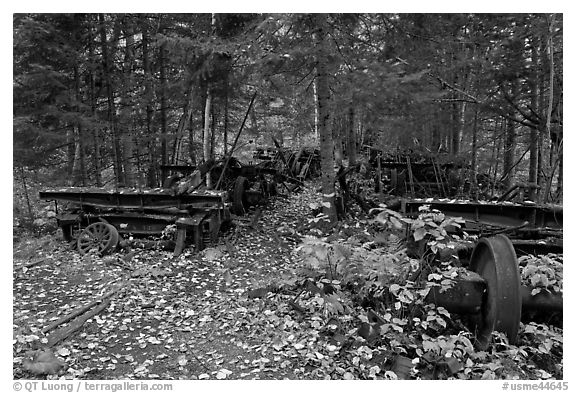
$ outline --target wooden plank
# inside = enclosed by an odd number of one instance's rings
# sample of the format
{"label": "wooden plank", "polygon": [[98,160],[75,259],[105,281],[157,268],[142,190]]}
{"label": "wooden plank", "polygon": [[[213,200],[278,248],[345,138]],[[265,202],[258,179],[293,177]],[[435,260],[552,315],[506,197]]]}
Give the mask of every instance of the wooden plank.
{"label": "wooden plank", "polygon": [[54,333],[48,337],[48,341],[47,346],[50,348],[65,340],[77,331],[81,329],[86,321],[95,316],[107,308],[112,300],[108,299],[97,307],[87,313],[74,322],[69,326]]}
{"label": "wooden plank", "polygon": [[53,330],[59,326],[83,314],[90,309],[96,305],[102,303],[106,299],[116,294],[117,292],[126,286],[122,283],[121,285],[114,289],[108,292],[91,302],[83,306],[77,308],[68,314],[54,322],[48,326],[42,329],[42,333],[47,333]]}

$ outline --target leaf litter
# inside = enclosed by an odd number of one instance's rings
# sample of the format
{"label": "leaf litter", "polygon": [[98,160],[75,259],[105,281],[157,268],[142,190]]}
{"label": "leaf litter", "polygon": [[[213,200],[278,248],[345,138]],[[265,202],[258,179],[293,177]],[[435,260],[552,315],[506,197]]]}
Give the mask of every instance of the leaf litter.
{"label": "leaf litter", "polygon": [[[235,227],[216,245],[199,252],[187,249],[177,258],[167,251],[135,249],[124,255],[120,253],[101,258],[89,255],[82,257],[55,240],[42,239],[42,263],[35,264],[29,254],[16,249],[14,263],[14,378],[44,377],[49,378],[113,379],[388,379],[416,377],[412,358],[405,358],[410,366],[395,368],[407,350],[414,353],[417,340],[435,350],[436,341],[407,338],[407,333],[400,333],[405,322],[397,318],[390,319],[388,338],[394,337],[387,345],[371,342],[370,335],[362,337],[362,326],[366,326],[365,309],[345,292],[338,281],[297,282],[302,278],[302,261],[295,249],[309,235],[327,235],[339,243],[362,244],[371,234],[356,222],[345,223],[338,228],[320,228],[308,219],[319,195],[310,187],[285,199],[271,199],[257,225],[251,226],[243,220],[237,220]],[[481,357],[473,354],[464,362],[451,357],[437,359],[447,372],[446,377],[493,378],[504,370],[521,378],[553,376],[539,367],[500,360],[501,355]],[[59,343],[51,350],[46,348],[49,339],[41,330],[49,324],[110,290],[111,286],[126,281],[128,286],[112,298],[107,308],[87,321],[79,332]],[[541,325],[535,325],[526,335],[540,338],[541,355],[556,348],[562,337],[551,329],[542,333]],[[346,252],[336,245],[333,249],[338,255]]]}

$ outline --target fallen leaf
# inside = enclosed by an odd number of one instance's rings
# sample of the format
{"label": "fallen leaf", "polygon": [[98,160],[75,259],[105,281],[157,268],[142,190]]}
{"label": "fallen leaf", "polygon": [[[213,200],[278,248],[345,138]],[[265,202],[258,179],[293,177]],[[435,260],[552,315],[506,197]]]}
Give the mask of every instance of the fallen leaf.
{"label": "fallen leaf", "polygon": [[232,374],[232,371],[226,369],[222,369],[217,372],[216,377],[218,379],[225,379],[229,376],[228,375]]}

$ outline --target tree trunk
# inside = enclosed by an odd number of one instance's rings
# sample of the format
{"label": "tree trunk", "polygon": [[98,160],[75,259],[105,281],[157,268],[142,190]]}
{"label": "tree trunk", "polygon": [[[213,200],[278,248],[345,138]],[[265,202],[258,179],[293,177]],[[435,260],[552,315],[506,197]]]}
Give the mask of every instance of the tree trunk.
{"label": "tree trunk", "polygon": [[123,165],[125,176],[125,187],[133,187],[135,183],[135,175],[133,165],[133,149],[132,120],[133,116],[131,112],[132,108],[131,92],[133,88],[133,80],[132,72],[134,60],[134,34],[131,21],[129,15],[126,15],[123,21],[123,29],[126,43],[124,57],[124,75],[122,83],[122,95],[120,99],[120,122],[121,136],[123,151]]}
{"label": "tree trunk", "polygon": [[559,154],[558,158],[559,162],[559,171],[557,181],[556,196],[556,200],[560,202],[563,200],[563,143],[561,142],[558,154]]}
{"label": "tree trunk", "polygon": [[67,151],[66,172],[68,181],[70,184],[68,185],[73,185],[74,180],[73,179],[73,173],[75,158],[76,146],[75,141],[75,134],[74,127],[69,126],[66,130],[66,147],[67,145],[66,153]]}
{"label": "tree trunk", "polygon": [[104,14],[99,14],[101,43],[102,47],[103,74],[106,85],[108,110],[107,114],[109,127],[111,131],[113,143],[113,152],[115,176],[115,180],[116,186],[124,185],[125,181],[122,163],[122,155],[117,127],[116,108],[114,100],[114,93],[111,74],[112,68],[106,34],[106,28]]}
{"label": "tree trunk", "polygon": [[190,164],[192,165],[196,165],[197,161],[197,156],[195,148],[195,134],[193,124],[193,111],[191,107],[191,115],[189,125],[189,156]]}
{"label": "tree trunk", "polygon": [[439,130],[440,118],[438,111],[435,111],[433,116],[433,120],[431,126],[431,145],[432,151],[437,152],[439,152],[442,144],[441,138]]}
{"label": "tree trunk", "polygon": [[554,98],[554,81],[555,77],[554,62],[554,46],[553,42],[554,22],[554,14],[551,14],[549,18],[548,29],[548,47],[549,69],[549,85],[548,104],[546,116],[546,133],[550,144],[549,165],[551,167],[548,180],[546,185],[543,203],[547,203],[549,199],[555,170],[558,165],[561,158],[560,154],[554,161],[554,154],[556,150],[559,150],[559,139],[557,135],[556,136],[552,134],[551,124]]}
{"label": "tree trunk", "polygon": [[506,123],[506,131],[504,143],[503,175],[502,182],[505,189],[509,189],[513,182],[514,172],[515,148],[516,145],[515,140],[515,133],[516,131],[515,126],[515,122],[511,118],[507,118]]}
{"label": "tree trunk", "polygon": [[466,126],[466,111],[467,107],[466,102],[462,102],[460,107],[459,128],[459,129],[457,137],[457,153],[455,154],[459,154],[461,149],[460,147],[462,143],[462,139],[465,134]]}
{"label": "tree trunk", "polygon": [[29,219],[32,220],[34,219],[34,215],[30,200],[28,188],[25,174],[23,166],[19,166],[20,177],[23,187],[24,193],[28,214]]}
{"label": "tree trunk", "polygon": [[148,152],[147,187],[155,187],[159,186],[158,175],[159,174],[157,155],[158,149],[157,145],[158,141],[155,130],[153,130],[154,110],[154,87],[153,82],[154,78],[152,74],[150,63],[150,49],[149,45],[150,39],[146,16],[142,16],[142,51],[144,79],[144,97],[146,108],[146,116],[145,127],[146,137],[145,139]]}
{"label": "tree trunk", "polygon": [[[529,167],[528,182],[530,183],[537,184],[538,180],[538,136],[540,125],[535,123],[533,127],[530,128],[530,143],[529,148],[530,152],[529,161]],[[533,38],[533,41],[531,49],[531,55],[533,70],[532,76],[530,81],[531,93],[531,108],[534,113],[539,113],[538,103],[538,97],[539,93],[538,88],[538,58],[536,38]],[[529,192],[528,199],[532,201],[537,201],[537,189],[534,187],[530,187]]]}
{"label": "tree trunk", "polygon": [[[74,109],[76,117],[73,124],[74,150],[71,177],[73,186],[80,185],[84,186],[87,178],[86,171],[84,149],[84,142],[82,132],[82,118],[84,113],[82,102],[83,104],[83,99],[81,89],[81,83],[79,70],[77,62],[73,65],[74,85]],[[74,40],[77,44],[81,41],[78,32],[74,32]],[[80,22],[78,13],[74,17],[75,25],[78,26]]]}
{"label": "tree trunk", "polygon": [[226,156],[228,152],[228,137],[229,109],[228,104],[229,106],[229,87],[228,74],[226,77],[225,85],[224,108],[224,118],[223,141],[223,150],[224,156]]}
{"label": "tree trunk", "polygon": [[342,125],[341,116],[334,116],[332,120],[332,136],[334,143],[334,160],[337,166],[342,166],[343,157],[342,140],[342,130],[341,123]]}
{"label": "tree trunk", "polygon": [[[101,164],[100,139],[99,134],[99,125],[94,125],[93,130],[92,139],[94,150],[92,157],[95,176],[95,183],[96,187],[102,187]],[[89,69],[89,91],[91,114],[92,119],[96,119],[97,99],[96,95],[95,76],[93,70]],[[90,27],[89,32],[90,36],[88,49],[90,62],[93,63],[95,58],[94,53],[94,48],[93,44],[94,40],[92,27]]]}
{"label": "tree trunk", "polygon": [[145,153],[142,153],[142,148],[143,146],[141,142],[141,138],[135,138],[134,141],[134,155],[136,168],[135,169],[136,178],[136,182],[134,186],[139,188],[146,187],[146,183],[147,181],[146,176],[146,172],[143,166],[142,158]]}
{"label": "tree trunk", "polygon": [[[203,148],[203,154],[204,162],[209,162],[207,161],[211,158],[210,154],[211,150],[211,129],[210,125],[211,121],[211,117],[212,95],[210,91],[209,83],[206,92],[206,100],[204,114],[204,125]],[[210,174],[208,171],[206,174],[206,185],[209,190],[212,184],[211,183]]]}
{"label": "tree trunk", "polygon": [[471,161],[471,194],[474,195],[474,199],[478,200],[478,194],[477,171],[477,150],[478,150],[477,146],[478,124],[478,107],[476,107],[474,114],[474,121],[473,128],[471,154],[472,154]]}
{"label": "tree trunk", "polygon": [[[460,117],[461,112],[457,101],[455,101],[451,105],[450,118],[451,116],[451,132],[449,144],[450,148],[450,152],[454,155],[459,154],[460,146]],[[454,86],[458,86],[459,82],[459,76],[457,72],[453,72],[452,82]],[[454,69],[456,60],[456,54],[453,52],[450,56],[450,62],[452,69]],[[452,98],[455,100],[459,97],[456,92],[452,92]]]}
{"label": "tree trunk", "polygon": [[[165,45],[161,44],[159,50],[159,56],[160,80],[160,114],[161,144],[161,164],[164,165],[168,164],[167,149],[167,116],[166,83],[167,83],[166,78],[165,51]],[[163,182],[166,179],[162,179]]]}
{"label": "tree trunk", "polygon": [[212,102],[211,109],[211,118],[210,145],[210,158],[215,157],[215,144],[216,146],[215,140],[216,134],[217,116],[216,112],[215,112],[213,103]]}
{"label": "tree trunk", "polygon": [[[317,79],[315,78],[313,82],[313,88],[314,110],[314,129],[316,140],[320,140],[319,131],[319,119],[318,98],[318,92]],[[317,74],[317,69],[316,72]]]}
{"label": "tree trunk", "polygon": [[[457,138],[457,152],[454,154],[459,154],[461,150],[462,140],[465,135],[466,129],[466,115],[468,106],[466,101],[462,101],[460,104],[459,113],[459,119],[458,123],[459,127]],[[474,85],[471,69],[470,65],[465,65],[462,73],[463,89],[465,93],[468,93]],[[474,51],[465,50],[465,56],[469,59],[470,63],[474,57]]]}
{"label": "tree trunk", "polygon": [[357,157],[356,150],[357,150],[356,143],[356,135],[354,125],[354,108],[352,102],[349,107],[348,120],[348,130],[347,137],[348,135],[347,141],[348,149],[349,166],[352,166],[356,164]]}
{"label": "tree trunk", "polygon": [[[510,188],[514,183],[515,161],[516,137],[516,124],[513,119],[515,115],[514,109],[510,108],[506,122],[506,130],[504,142],[503,174],[502,179],[503,187],[506,189]],[[513,80],[510,87],[510,97],[516,97],[517,81]]]}
{"label": "tree trunk", "polygon": [[538,66],[538,107],[540,119],[543,119],[541,127],[539,128],[537,146],[538,153],[537,168],[537,184],[541,187],[538,191],[538,202],[542,202],[544,196],[545,180],[544,176],[547,171],[547,165],[548,161],[544,159],[547,149],[547,145],[544,139],[546,131],[546,123],[545,125],[546,114],[545,110],[546,106],[546,89],[544,73],[547,67],[549,67],[549,57],[547,54],[547,39],[540,39],[538,52],[539,56]]}
{"label": "tree trunk", "polygon": [[146,109],[145,130],[146,135],[144,140],[148,150],[148,165],[146,177],[147,177],[146,183],[148,187],[155,187],[158,185],[157,176],[157,161],[154,155],[156,139],[153,134],[152,126],[153,118],[153,108],[152,104],[153,100],[153,78],[150,67],[149,33],[148,29],[147,20],[145,15],[140,15],[142,36],[142,58],[144,78],[144,100]]}
{"label": "tree trunk", "polygon": [[461,120],[459,107],[457,103],[453,103],[452,106],[451,116],[452,130],[450,144],[451,148],[451,152],[454,156],[459,154],[460,127],[460,120]]}
{"label": "tree trunk", "polygon": [[96,126],[93,131],[93,140],[94,148],[93,157],[93,161],[95,176],[95,187],[101,187],[102,185],[101,165],[100,164],[101,159],[100,146],[100,139],[99,130]]}
{"label": "tree trunk", "polygon": [[[492,184],[490,198],[494,197],[495,193],[495,187],[498,185],[496,180],[497,178],[500,159],[500,152],[501,148],[500,137],[504,129],[506,123],[504,117],[499,117],[497,121],[494,130],[492,154],[491,156],[489,173],[491,174]],[[493,163],[495,165],[492,167]]]}
{"label": "tree trunk", "polygon": [[317,21],[316,38],[315,43],[317,47],[316,59],[317,65],[317,72],[316,76],[317,86],[318,110],[318,129],[320,140],[321,172],[322,171],[321,181],[323,194],[323,211],[333,223],[337,219],[337,215],[335,203],[335,192],[334,181],[335,183],[332,133],[330,129],[331,122],[329,109],[330,105],[330,96],[328,67],[327,60],[328,50],[327,46],[328,42],[326,27],[327,19],[327,15],[323,14],[314,14]]}
{"label": "tree trunk", "polygon": [[82,133],[82,128],[80,124],[75,128],[74,135],[74,139],[75,151],[73,167],[72,174],[72,186],[86,186],[86,172],[85,167],[83,150],[84,150],[83,138]]}
{"label": "tree trunk", "polygon": [[190,83],[186,96],[186,101],[184,105],[182,114],[179,121],[178,126],[176,133],[173,155],[173,160],[176,164],[179,160],[180,154],[180,147],[185,134],[185,130],[189,128],[190,122],[192,115],[193,110],[194,88],[195,84],[193,80]]}
{"label": "tree trunk", "polygon": [[548,29],[548,42],[549,64],[549,92],[548,105],[546,119],[546,131],[549,141],[552,141],[551,134],[551,121],[553,105],[554,91],[554,55],[553,34],[554,18],[554,14],[551,14]]}

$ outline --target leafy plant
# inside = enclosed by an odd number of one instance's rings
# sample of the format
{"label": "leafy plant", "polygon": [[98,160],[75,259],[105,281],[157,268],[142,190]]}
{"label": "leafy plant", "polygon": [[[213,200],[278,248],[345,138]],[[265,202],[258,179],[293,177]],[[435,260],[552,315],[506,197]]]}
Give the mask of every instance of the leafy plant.
{"label": "leafy plant", "polygon": [[425,319],[419,320],[415,318],[414,324],[422,326],[423,329],[431,329],[439,331],[446,328],[447,326],[446,318],[449,319],[451,318],[449,312],[445,308],[437,306],[433,304],[427,304],[424,308],[425,313],[426,311]]}
{"label": "leafy plant", "polygon": [[395,230],[402,230],[406,228],[407,219],[399,213],[395,211],[388,209],[385,205],[381,204],[379,208],[375,208],[370,210],[370,214],[378,213],[373,220],[383,225],[386,229]]}
{"label": "leafy plant", "polygon": [[438,210],[430,208],[430,205],[423,205],[419,207],[419,216],[415,219],[404,218],[404,221],[410,224],[410,229],[413,239],[417,242],[426,239],[431,251],[435,253],[449,245],[449,241],[455,239],[453,231],[457,228],[461,228],[461,224],[465,222],[461,217],[448,217],[443,213]]}
{"label": "leafy plant", "polygon": [[462,332],[456,335],[441,335],[437,337],[432,337],[427,334],[422,334],[422,348],[415,351],[421,356],[428,352],[429,352],[446,357],[454,357],[459,359],[463,359],[474,352],[474,348],[469,337],[470,333]]}
{"label": "leafy plant", "polygon": [[325,239],[307,236],[296,251],[301,255],[306,266],[312,269],[323,273],[330,279],[336,279],[346,283],[359,283],[367,280],[378,283],[382,286],[386,286],[393,282],[401,282],[414,265],[405,255],[402,250],[395,253],[390,253],[383,249],[368,249],[360,245],[354,245],[341,242],[330,243]]}
{"label": "leafy plant", "polygon": [[563,336],[557,329],[552,326],[531,322],[523,326],[525,327],[520,332],[521,339],[529,340],[531,344],[526,350],[543,355],[550,355],[554,350],[562,352],[563,344]]}
{"label": "leafy plant", "polygon": [[532,292],[533,296],[543,291],[559,293],[563,293],[563,271],[562,256],[557,254],[539,255],[538,256],[528,255],[520,257],[518,261],[520,268],[521,279],[524,284],[533,287]]}

